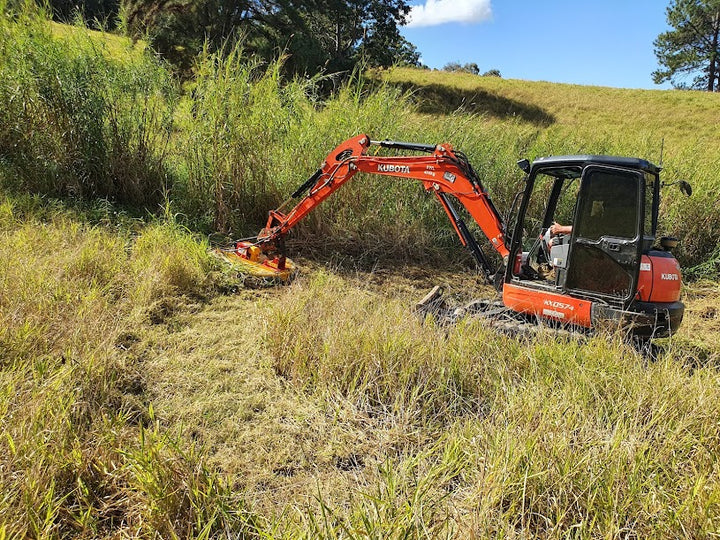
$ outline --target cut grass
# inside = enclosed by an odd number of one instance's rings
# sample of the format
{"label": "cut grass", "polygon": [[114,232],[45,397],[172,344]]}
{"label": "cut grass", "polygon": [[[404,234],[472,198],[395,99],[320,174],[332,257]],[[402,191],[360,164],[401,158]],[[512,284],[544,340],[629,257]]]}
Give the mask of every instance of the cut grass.
{"label": "cut grass", "polygon": [[[156,414],[167,430],[182,429],[185,443],[207,448],[209,464],[224,474],[267,519],[278,537],[337,538],[370,536],[453,537],[521,536],[559,538],[572,534],[581,538],[624,535],[650,536],[705,535],[720,527],[717,503],[720,490],[715,471],[717,398],[719,345],[710,332],[695,337],[694,327],[707,315],[705,303],[717,300],[717,289],[697,290],[689,301],[687,323],[656,362],[648,360],[613,337],[601,336],[582,343],[541,337],[531,342],[501,336],[470,320],[447,332],[417,323],[407,309],[428,285],[388,271],[347,277],[315,270],[287,288],[247,293],[214,302],[195,313],[179,314],[149,340],[167,345],[156,353],[148,371]],[[705,351],[704,362],[697,363],[697,350]],[[688,348],[688,339],[700,340]]]}

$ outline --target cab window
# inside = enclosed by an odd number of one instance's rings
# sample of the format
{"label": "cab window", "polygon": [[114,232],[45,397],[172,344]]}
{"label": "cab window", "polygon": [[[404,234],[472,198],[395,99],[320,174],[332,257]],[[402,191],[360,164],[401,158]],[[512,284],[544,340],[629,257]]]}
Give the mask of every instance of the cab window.
{"label": "cab window", "polygon": [[632,239],[637,237],[637,230],[639,186],[636,174],[626,174],[621,171],[598,170],[590,172],[585,178],[583,187],[584,195],[579,204],[579,210],[576,222],[576,236],[592,240],[598,240],[602,236],[618,237]]}

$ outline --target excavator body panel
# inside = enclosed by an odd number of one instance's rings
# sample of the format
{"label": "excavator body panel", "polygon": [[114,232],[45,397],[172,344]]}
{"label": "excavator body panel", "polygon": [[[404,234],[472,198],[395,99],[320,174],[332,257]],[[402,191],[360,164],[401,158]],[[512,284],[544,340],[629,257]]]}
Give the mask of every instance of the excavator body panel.
{"label": "excavator body panel", "polygon": [[645,302],[651,302],[666,303],[679,301],[681,294],[681,270],[678,261],[667,251],[652,250],[642,256],[640,267],[640,275],[638,287],[638,300]]}
{"label": "excavator body panel", "polygon": [[541,318],[548,319],[568,325],[589,328],[591,324],[591,302],[565,295],[543,290],[534,290],[508,283],[503,286],[502,294],[503,304],[514,311],[530,315],[535,315]]}

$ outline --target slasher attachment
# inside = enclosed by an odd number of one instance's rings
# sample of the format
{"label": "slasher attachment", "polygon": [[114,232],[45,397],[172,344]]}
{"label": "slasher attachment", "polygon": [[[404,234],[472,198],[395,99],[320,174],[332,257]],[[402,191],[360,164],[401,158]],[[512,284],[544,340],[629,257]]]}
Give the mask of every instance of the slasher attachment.
{"label": "slasher attachment", "polygon": [[215,248],[214,253],[220,258],[233,266],[242,274],[271,281],[284,282],[290,281],[298,269],[293,261],[282,255],[270,256],[256,243],[245,241],[238,241],[233,246],[224,248]]}

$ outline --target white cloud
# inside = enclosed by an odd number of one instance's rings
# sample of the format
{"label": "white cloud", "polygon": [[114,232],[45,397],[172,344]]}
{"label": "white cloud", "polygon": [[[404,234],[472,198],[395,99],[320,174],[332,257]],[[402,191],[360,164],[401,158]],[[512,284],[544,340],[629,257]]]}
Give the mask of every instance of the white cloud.
{"label": "white cloud", "polygon": [[434,26],[451,22],[463,22],[467,23],[480,22],[491,19],[491,0],[425,0],[424,4],[412,7],[408,17],[408,27]]}

